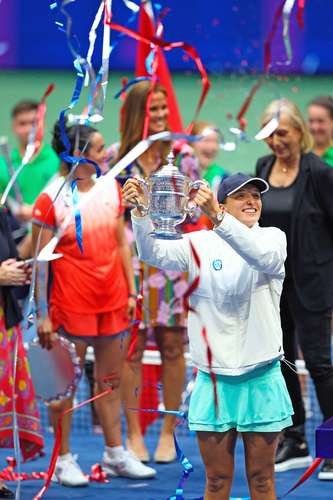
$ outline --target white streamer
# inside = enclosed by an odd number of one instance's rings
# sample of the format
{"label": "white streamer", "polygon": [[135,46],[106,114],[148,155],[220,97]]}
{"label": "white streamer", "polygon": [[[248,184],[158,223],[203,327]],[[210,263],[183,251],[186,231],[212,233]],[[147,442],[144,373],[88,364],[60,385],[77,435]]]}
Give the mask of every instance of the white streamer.
{"label": "white streamer", "polygon": [[21,171],[22,171],[25,166],[32,158],[34,154],[36,149],[36,145],[35,141],[37,132],[37,127],[35,122],[29,135],[28,143],[26,147],[22,161],[19,167],[9,181],[3,194],[0,201],[0,205],[4,205],[9,193]]}
{"label": "white streamer", "polygon": [[[86,59],[89,65],[91,65],[91,62],[95,46],[96,36],[97,38],[96,31],[101,20],[104,9],[104,1],[102,0],[96,14],[89,33],[89,46]],[[85,77],[84,87],[88,86],[89,82],[89,74],[87,70]]]}
{"label": "white streamer", "polygon": [[137,13],[140,9],[140,7],[136,4],[130,0],[123,0],[123,1],[127,8],[133,11],[133,13]]}
{"label": "white streamer", "polygon": [[272,118],[256,135],[255,138],[257,141],[266,139],[278,128],[279,124],[278,114]]}
{"label": "white streamer", "polygon": [[[174,135],[171,132],[165,131],[153,135],[141,141],[118,162],[108,173],[103,176],[103,182],[96,183],[94,187],[80,200],[77,206],[77,210],[81,210],[83,206],[91,200],[98,196],[100,192],[105,190],[114,179],[117,176],[129,165],[135,161],[139,157],[150,147],[152,143],[159,140],[164,141],[171,141]],[[40,252],[38,256],[38,260],[53,260],[53,253],[57,245],[71,221],[72,221],[74,214],[72,213],[67,216],[55,235],[45,247]]]}
{"label": "white streamer", "polygon": [[12,399],[13,409],[12,413],[13,421],[13,439],[14,455],[16,463],[18,475],[17,485],[15,497],[16,500],[20,500],[21,484],[21,461],[20,450],[19,431],[17,419],[17,415],[16,404],[17,400],[16,387],[17,373],[18,351],[18,341],[19,331],[13,327],[13,332],[15,332],[14,354],[13,363],[13,382]]}

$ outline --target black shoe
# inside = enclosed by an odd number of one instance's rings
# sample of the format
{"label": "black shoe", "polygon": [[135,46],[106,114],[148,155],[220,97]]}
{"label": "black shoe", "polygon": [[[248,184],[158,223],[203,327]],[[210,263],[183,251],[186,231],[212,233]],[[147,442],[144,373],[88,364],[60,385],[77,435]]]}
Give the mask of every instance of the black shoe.
{"label": "black shoe", "polygon": [[312,458],[309,452],[307,443],[303,438],[302,440],[293,438],[288,436],[283,438],[279,443],[276,455],[275,464],[275,472],[283,472],[288,470],[308,467],[312,462]]}
{"label": "black shoe", "polygon": [[323,463],[320,471],[318,475],[318,479],[322,480],[326,480],[328,481],[333,480],[333,459],[325,459]]}
{"label": "black shoe", "polygon": [[13,499],[15,498],[15,494],[9,489],[4,485],[3,484],[0,488],[0,498],[3,499]]}

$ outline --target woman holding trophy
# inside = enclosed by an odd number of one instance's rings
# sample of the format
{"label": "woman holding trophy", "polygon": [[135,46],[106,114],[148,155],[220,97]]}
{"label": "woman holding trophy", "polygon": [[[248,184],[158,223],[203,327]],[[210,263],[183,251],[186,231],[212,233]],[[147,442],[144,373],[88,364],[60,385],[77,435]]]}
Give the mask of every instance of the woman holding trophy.
{"label": "woman holding trophy", "polygon": [[[238,432],[242,434],[245,451],[246,471],[252,500],[275,500],[274,471],[274,458],[280,431],[291,424],[292,406],[280,368],[280,361],[283,357],[282,336],[279,312],[279,304],[284,276],[284,263],[286,256],[286,237],[282,231],[274,227],[262,228],[258,225],[262,206],[261,195],[269,189],[266,181],[238,173],[221,181],[216,199],[209,187],[203,185],[195,195],[193,201],[210,219],[215,228],[187,234],[181,239],[167,240],[159,239],[154,229],[155,224],[152,209],[146,210],[146,196],[138,179],[133,178],[126,182],[123,191],[125,201],[138,207],[131,212],[134,235],[140,259],[151,265],[178,272],[188,272],[191,283],[199,276],[200,282],[190,297],[188,328],[192,360],[198,371],[189,409],[189,428],[196,431],[200,450],[206,470],[205,500],[229,500],[234,470],[234,451]],[[152,189],[149,196],[151,203],[154,196],[162,197],[161,191]],[[211,361],[207,353],[207,343],[212,355]]]}
{"label": "woman holding trophy", "polygon": [[[173,271],[165,271],[142,263],[136,266],[138,282],[142,274],[144,300],[143,319],[135,349],[125,369],[123,386],[124,390],[124,403],[127,422],[128,446],[144,463],[150,459],[143,440],[138,413],[126,409],[137,406],[140,394],[132,388],[142,388],[142,358],[148,335],[153,335],[161,355],[162,369],[163,398],[166,410],[172,410],[179,407],[185,379],[184,343],[185,323],[184,311],[181,303],[175,303],[175,296],[181,294],[186,287],[184,274]],[[126,98],[121,116],[121,141],[119,149],[118,160],[124,156],[142,139],[147,101],[151,85],[149,81],[143,81],[133,85]],[[125,176],[118,180],[125,182],[127,178],[137,175],[145,179],[162,166],[170,149],[170,142],[157,141],[131,165]],[[167,130],[169,113],[166,90],[159,84],[155,85],[149,111],[149,135]],[[158,445],[154,457],[155,462],[163,463],[172,462],[176,458],[173,437],[176,420],[173,415],[165,415]],[[194,159],[188,156],[183,159],[180,168],[189,171],[192,165],[196,165]],[[130,218],[127,216],[127,228],[130,235],[132,231]],[[134,247],[133,258],[137,261]]]}

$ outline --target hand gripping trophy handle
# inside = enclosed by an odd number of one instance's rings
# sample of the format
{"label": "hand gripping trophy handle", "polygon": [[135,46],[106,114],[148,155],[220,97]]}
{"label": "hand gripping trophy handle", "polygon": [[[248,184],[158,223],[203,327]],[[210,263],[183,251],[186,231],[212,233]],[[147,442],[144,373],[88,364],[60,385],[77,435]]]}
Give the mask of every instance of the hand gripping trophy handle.
{"label": "hand gripping trophy handle", "polygon": [[[147,206],[137,200],[135,200],[134,203],[135,207],[143,214],[141,215],[147,215],[149,211],[149,204],[147,204]],[[143,179],[139,177],[136,177],[136,179],[142,188],[143,191],[147,198],[148,201],[149,197],[148,199],[149,192],[148,191],[148,186],[147,182]]]}
{"label": "hand gripping trophy handle", "polygon": [[[189,195],[192,190],[198,190],[202,186],[208,186],[208,184],[206,180],[194,180],[196,181],[189,181],[188,192]],[[189,199],[188,200],[184,209],[185,214],[190,216],[191,218],[194,214],[196,206],[194,202]]]}

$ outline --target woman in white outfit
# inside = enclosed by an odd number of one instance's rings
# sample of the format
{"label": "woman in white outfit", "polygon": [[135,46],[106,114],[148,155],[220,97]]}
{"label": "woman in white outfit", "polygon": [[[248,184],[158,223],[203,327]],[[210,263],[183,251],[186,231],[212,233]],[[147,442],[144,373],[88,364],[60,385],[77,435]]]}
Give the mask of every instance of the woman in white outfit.
{"label": "woman in white outfit", "polygon": [[[292,406],[280,368],[280,360],[283,356],[282,337],[279,312],[279,305],[284,275],[284,263],[286,256],[286,237],[282,231],[274,227],[262,228],[258,225],[262,207],[261,196],[269,187],[264,180],[237,173],[221,182],[217,198],[207,186],[200,188],[193,200],[214,224],[213,230],[195,232],[184,235],[183,239],[171,241],[155,239],[150,236],[153,226],[148,216],[143,216],[138,208],[132,211],[133,228],[140,258],[151,265],[165,269],[188,272],[190,282],[200,273],[199,285],[190,297],[191,309],[188,320],[190,352],[198,373],[189,408],[189,425],[191,430],[195,430],[206,471],[205,500],[229,500],[233,476],[235,445],[238,431],[243,435],[247,476],[252,500],[276,500],[274,481],[274,458],[279,432],[292,424]],[[131,204],[144,203],[144,194],[137,179],[129,179],[123,189],[125,200]],[[212,353],[211,367],[207,358],[207,347],[202,332],[202,325],[206,327],[208,343]],[[214,404],[214,386],[210,372],[215,373],[218,404]],[[190,242],[192,243],[200,259],[200,270],[196,264]]]}

